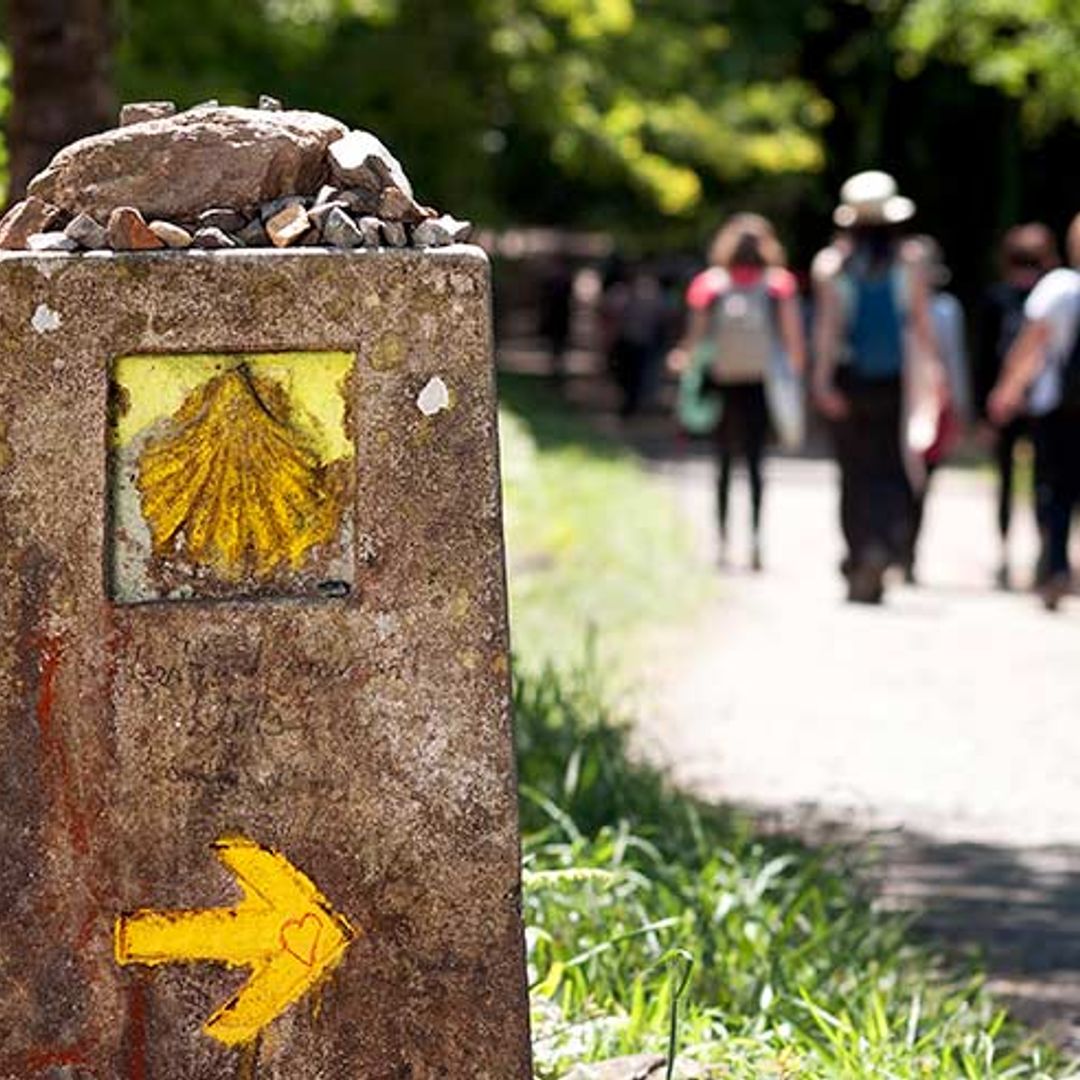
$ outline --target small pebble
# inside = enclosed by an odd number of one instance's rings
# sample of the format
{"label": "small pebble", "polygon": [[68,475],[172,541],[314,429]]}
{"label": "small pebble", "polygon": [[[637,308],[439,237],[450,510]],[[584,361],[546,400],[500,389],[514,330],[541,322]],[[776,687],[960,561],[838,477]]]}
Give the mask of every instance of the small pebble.
{"label": "small pebble", "polygon": [[260,219],[257,217],[236,233],[235,237],[246,247],[266,247],[271,244],[265,227]]}
{"label": "small pebble", "polygon": [[342,208],[334,207],[327,216],[323,228],[323,236],[324,242],[336,248],[353,249],[364,245],[364,234],[354,221]]}
{"label": "small pebble", "polygon": [[30,251],[41,252],[73,252],[79,249],[78,243],[64,232],[45,232],[32,234],[27,238],[27,247]]}
{"label": "small pebble", "polygon": [[360,188],[378,192],[389,185],[394,185],[411,198],[412,187],[401,165],[385,145],[373,134],[363,131],[353,131],[330,144],[328,154],[332,176],[344,188]]}
{"label": "small pebble", "polygon": [[385,221],[404,222],[411,224],[417,224],[425,219],[426,213],[411,197],[395,186],[389,186],[381,194],[378,212],[378,216]]}
{"label": "small pebble", "polygon": [[343,202],[335,201],[315,206],[308,210],[308,217],[313,227],[320,228],[323,226],[329,214],[335,209],[346,210],[346,206]]}
{"label": "small pebble", "polygon": [[353,188],[340,193],[338,198],[346,204],[347,208],[355,214],[368,215],[375,215],[379,209],[380,193],[358,188]]}
{"label": "small pebble", "polygon": [[200,228],[215,228],[227,233],[237,233],[247,225],[248,219],[245,215],[234,209],[228,208],[212,208],[198,214],[198,224]]}
{"label": "small pebble", "polygon": [[287,206],[265,222],[266,230],[274,247],[283,248],[297,244],[310,230],[311,226],[308,214],[302,203]]}
{"label": "small pebble", "polygon": [[448,214],[435,218],[429,219],[416,226],[413,232],[413,242],[418,247],[437,247],[465,241],[473,229],[469,221],[460,221]]}
{"label": "small pebble", "polygon": [[263,94],[259,96],[258,109],[265,111],[282,111],[283,107],[282,102],[278,99],[269,95]]}
{"label": "small pebble", "polygon": [[104,249],[108,243],[106,229],[90,215],[80,212],[68,225],[63,232],[84,249]]}
{"label": "small pebble", "polygon": [[408,234],[404,224],[400,222],[389,221],[381,223],[382,234],[386,245],[395,248],[402,248],[408,246]]}
{"label": "small pebble", "polygon": [[365,216],[359,220],[358,224],[362,234],[365,247],[377,248],[382,246],[382,233],[381,222],[376,218],[372,216]]}
{"label": "small pebble", "polygon": [[149,222],[149,228],[169,249],[186,249],[192,245],[193,237],[189,231],[171,222],[160,220]]}
{"label": "small pebble", "polygon": [[317,208],[328,203],[340,201],[342,193],[340,189],[332,185],[324,185],[317,194],[314,201],[313,208]]}
{"label": "small pebble", "polygon": [[192,239],[192,247],[211,250],[219,250],[236,248],[240,247],[239,242],[217,227],[205,227],[196,231]]}
{"label": "small pebble", "polygon": [[154,101],[148,102],[127,103],[122,106],[119,115],[119,126],[124,127],[146,121],[167,118],[173,116],[177,111],[175,103],[168,101]]}
{"label": "small pebble", "polygon": [[118,207],[111,212],[107,227],[107,237],[109,245],[114,251],[134,251],[159,249],[165,246],[163,241],[149,229],[142,214],[134,207]]}
{"label": "small pebble", "polygon": [[261,220],[264,224],[271,218],[275,216],[288,207],[297,206],[306,207],[307,201],[304,197],[296,195],[288,195],[270,201],[261,205],[259,215]]}

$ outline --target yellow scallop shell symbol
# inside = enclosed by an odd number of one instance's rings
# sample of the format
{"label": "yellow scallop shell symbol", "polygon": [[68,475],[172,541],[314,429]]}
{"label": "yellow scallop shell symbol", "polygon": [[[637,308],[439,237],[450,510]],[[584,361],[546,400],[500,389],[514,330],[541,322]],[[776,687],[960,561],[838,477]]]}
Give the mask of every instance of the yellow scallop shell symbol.
{"label": "yellow scallop shell symbol", "polygon": [[271,579],[283,570],[299,570],[312,549],[335,540],[340,528],[344,497],[329,481],[325,467],[300,432],[289,423],[289,402],[283,389],[271,379],[255,377],[244,364],[209,380],[190,393],[174,416],[168,432],[147,444],[139,459],[137,483],[144,517],[150,529],[155,556],[179,557],[196,567],[208,569],[227,581]]}

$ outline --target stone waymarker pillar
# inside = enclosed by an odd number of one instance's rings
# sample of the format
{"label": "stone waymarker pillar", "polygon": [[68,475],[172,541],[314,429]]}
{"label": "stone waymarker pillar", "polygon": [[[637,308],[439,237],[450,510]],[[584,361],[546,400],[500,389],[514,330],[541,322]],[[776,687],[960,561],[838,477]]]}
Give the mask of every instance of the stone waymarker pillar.
{"label": "stone waymarker pillar", "polygon": [[0,703],[0,1078],[222,1078],[226,1077],[523,1080],[530,1075],[512,751],[487,264],[476,248],[454,247],[423,253],[236,252],[0,257]]}

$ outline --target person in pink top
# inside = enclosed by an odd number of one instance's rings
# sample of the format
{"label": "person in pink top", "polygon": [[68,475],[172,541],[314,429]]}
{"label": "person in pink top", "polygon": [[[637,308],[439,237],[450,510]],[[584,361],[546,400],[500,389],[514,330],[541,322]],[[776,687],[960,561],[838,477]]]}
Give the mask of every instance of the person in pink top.
{"label": "person in pink top", "polygon": [[692,280],[687,293],[689,320],[686,336],[669,357],[669,367],[681,373],[695,363],[703,363],[704,392],[718,396],[722,410],[716,432],[719,468],[718,487],[718,514],[722,561],[727,556],[730,481],[735,461],[740,456],[746,463],[751,494],[752,568],[762,569],[761,527],[764,490],[763,459],[770,432],[770,415],[766,385],[779,348],[796,374],[801,374],[806,358],[796,279],[784,266],[784,253],[771,224],[758,214],[743,213],[733,216],[719,231],[710,248],[710,266]]}

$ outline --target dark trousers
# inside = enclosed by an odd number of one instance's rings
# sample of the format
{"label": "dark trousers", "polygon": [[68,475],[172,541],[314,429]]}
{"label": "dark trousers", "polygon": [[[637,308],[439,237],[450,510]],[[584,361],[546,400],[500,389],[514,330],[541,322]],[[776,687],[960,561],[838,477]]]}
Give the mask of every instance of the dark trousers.
{"label": "dark trousers", "polygon": [[1017,444],[1031,435],[1028,421],[1022,418],[1013,421],[998,431],[995,446],[995,461],[998,477],[998,522],[999,534],[1003,540],[1007,539],[1011,528],[1015,478],[1015,455]]}
{"label": "dark trousers", "polygon": [[723,410],[717,432],[718,463],[719,467],[717,507],[721,536],[726,538],[729,515],[730,482],[735,462],[740,457],[745,460],[750,488],[752,529],[755,537],[760,533],[764,492],[763,462],[770,428],[764,385],[760,383],[726,385],[715,388],[723,400]]}
{"label": "dark trousers", "polygon": [[907,566],[913,571],[917,561],[918,546],[924,522],[926,503],[933,475],[937,468],[936,464],[927,463],[925,480],[921,491],[913,492],[912,497],[911,532],[910,547],[907,558]]}
{"label": "dark trousers", "polygon": [[1080,408],[1058,409],[1037,422],[1035,435],[1036,453],[1036,495],[1037,511],[1044,544],[1042,564],[1046,574],[1051,577],[1069,573],[1069,534],[1073,515],[1080,503]]}
{"label": "dark trousers", "polygon": [[841,526],[848,550],[848,566],[857,566],[868,560],[903,564],[909,556],[913,532],[914,496],[904,465],[900,447],[902,393],[899,380],[865,381],[846,378],[840,384],[850,403],[850,415],[835,425],[836,450],[841,473]]}

